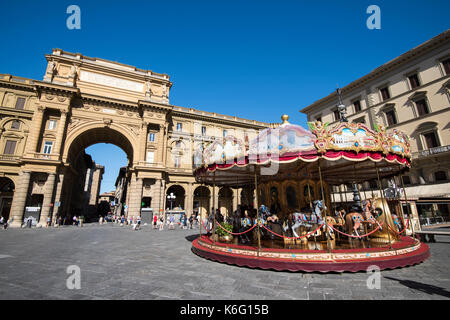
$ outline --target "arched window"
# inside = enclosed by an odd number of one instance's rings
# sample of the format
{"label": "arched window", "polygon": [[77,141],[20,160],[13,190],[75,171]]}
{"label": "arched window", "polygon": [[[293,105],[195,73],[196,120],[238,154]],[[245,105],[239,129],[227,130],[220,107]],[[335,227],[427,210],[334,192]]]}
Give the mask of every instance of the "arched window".
{"label": "arched window", "polygon": [[289,185],[286,189],[286,200],[289,208],[295,208],[297,207],[296,194],[294,187],[290,186]]}
{"label": "arched window", "polygon": [[445,181],[447,180],[447,175],[445,171],[438,171],[434,173],[434,178],[436,182]]}

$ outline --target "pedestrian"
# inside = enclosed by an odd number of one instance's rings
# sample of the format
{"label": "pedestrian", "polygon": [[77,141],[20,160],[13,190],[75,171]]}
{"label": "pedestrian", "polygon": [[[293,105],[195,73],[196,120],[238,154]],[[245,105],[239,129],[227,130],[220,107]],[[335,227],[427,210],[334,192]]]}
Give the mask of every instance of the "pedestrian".
{"label": "pedestrian", "polygon": [[193,223],[194,219],[192,214],[189,218],[189,229],[193,229]]}
{"label": "pedestrian", "polygon": [[5,231],[7,228],[7,222],[6,220],[2,215],[0,219],[0,224],[3,228]]}
{"label": "pedestrian", "polygon": [[174,217],[172,213],[169,218],[169,226],[168,230],[174,230],[175,226],[174,228]]}
{"label": "pedestrian", "polygon": [[139,215],[137,218],[137,228],[139,231],[141,224],[141,218]]}
{"label": "pedestrian", "polygon": [[184,213],[183,218],[183,229],[187,229],[187,224],[188,220],[186,215]]}
{"label": "pedestrian", "polygon": [[159,218],[159,228],[160,232],[162,230],[164,230],[164,218],[162,213]]}
{"label": "pedestrian", "polygon": [[157,227],[158,218],[156,214],[153,216],[153,229],[156,229]]}
{"label": "pedestrian", "polygon": [[75,214],[72,219],[73,221],[73,225],[74,227],[77,223],[77,218]]}

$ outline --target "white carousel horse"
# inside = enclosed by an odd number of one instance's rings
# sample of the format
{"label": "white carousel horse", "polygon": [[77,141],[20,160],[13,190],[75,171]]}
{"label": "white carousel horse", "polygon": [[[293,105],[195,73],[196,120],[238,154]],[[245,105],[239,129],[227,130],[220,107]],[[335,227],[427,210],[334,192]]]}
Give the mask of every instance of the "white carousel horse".
{"label": "white carousel horse", "polygon": [[[291,230],[294,237],[300,237],[295,230],[301,226],[310,227],[316,224],[322,224],[323,220],[321,212],[325,208],[322,200],[315,200],[314,203],[314,209],[309,218],[308,219],[308,214],[300,212],[294,212],[292,215],[293,225],[291,226]],[[287,223],[283,227],[284,232],[288,231],[289,226]]]}

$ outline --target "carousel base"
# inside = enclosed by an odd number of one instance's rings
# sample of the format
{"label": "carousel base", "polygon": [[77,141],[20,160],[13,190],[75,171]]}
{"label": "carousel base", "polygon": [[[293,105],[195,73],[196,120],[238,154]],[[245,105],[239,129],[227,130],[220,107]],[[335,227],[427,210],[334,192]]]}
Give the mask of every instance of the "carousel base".
{"label": "carousel base", "polygon": [[206,259],[243,267],[270,269],[281,271],[328,272],[352,272],[365,271],[371,266],[377,266],[380,270],[404,267],[420,263],[427,259],[430,255],[428,246],[413,238],[404,236],[392,244],[392,249],[387,246],[372,248],[348,249],[333,249],[331,253],[325,250],[306,250],[263,248],[259,250],[254,247],[215,242],[206,236],[193,240],[192,251],[196,254]]}

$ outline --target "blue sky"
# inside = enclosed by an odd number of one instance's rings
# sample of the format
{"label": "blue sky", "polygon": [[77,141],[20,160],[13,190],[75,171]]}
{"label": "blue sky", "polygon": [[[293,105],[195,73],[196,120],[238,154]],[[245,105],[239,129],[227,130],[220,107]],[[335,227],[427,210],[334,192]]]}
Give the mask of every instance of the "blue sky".
{"label": "blue sky", "polygon": [[[0,72],[42,80],[46,65],[44,55],[55,48],[116,61],[170,75],[174,84],[170,93],[171,104],[269,122],[278,122],[282,113],[290,114],[291,122],[305,125],[305,118],[298,110],[333,92],[337,85],[343,86],[364,75],[379,66],[449,28],[450,1],[385,1],[267,1],[263,0],[219,1],[102,1],[41,1],[1,0],[0,5],[0,31],[2,47],[0,51]],[[101,163],[96,156],[110,151],[110,158],[119,159],[110,162],[126,164],[126,156],[110,146],[89,147],[89,152],[97,163]],[[67,6],[77,4],[81,10],[81,30],[69,30],[66,26]],[[374,4],[381,8],[381,30],[370,30],[366,27],[367,7]],[[109,172],[107,163],[105,181],[115,181],[116,172]],[[112,189],[104,183],[101,191]],[[109,173],[115,178],[106,178]]]}

